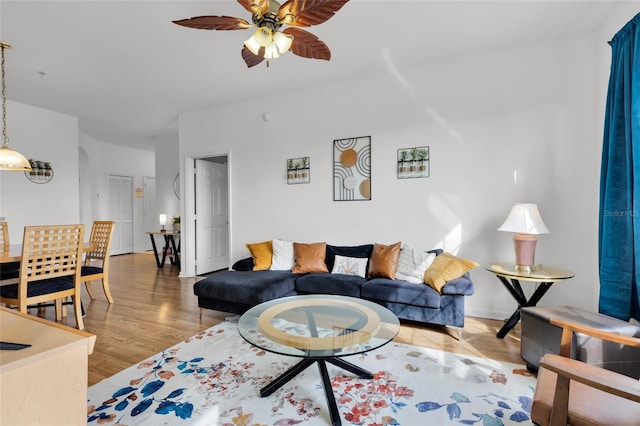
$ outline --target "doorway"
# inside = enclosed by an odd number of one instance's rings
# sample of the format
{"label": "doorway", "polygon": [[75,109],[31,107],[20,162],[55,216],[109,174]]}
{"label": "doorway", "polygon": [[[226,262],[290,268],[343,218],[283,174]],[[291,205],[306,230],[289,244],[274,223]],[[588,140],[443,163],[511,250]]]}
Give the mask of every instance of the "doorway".
{"label": "doorway", "polygon": [[113,255],[129,253],[133,253],[133,196],[134,190],[133,177],[128,176],[108,175],[109,185],[109,217],[116,222],[114,233],[112,238],[111,253]]}
{"label": "doorway", "polygon": [[228,173],[228,156],[221,156],[193,159],[194,176],[193,187],[193,205],[195,237],[195,275],[200,275],[219,270],[229,268],[229,196]]}

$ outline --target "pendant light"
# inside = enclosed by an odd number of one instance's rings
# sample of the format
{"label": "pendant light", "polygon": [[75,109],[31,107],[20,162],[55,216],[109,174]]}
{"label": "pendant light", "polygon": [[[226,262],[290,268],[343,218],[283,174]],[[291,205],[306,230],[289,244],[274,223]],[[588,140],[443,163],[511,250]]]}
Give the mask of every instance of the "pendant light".
{"label": "pendant light", "polygon": [[9,148],[8,143],[9,139],[6,132],[6,101],[5,78],[5,58],[4,54],[5,48],[10,50],[11,46],[7,43],[0,41],[1,57],[2,96],[2,145],[0,148],[0,170],[17,171],[30,171],[32,170],[29,162],[23,155]]}

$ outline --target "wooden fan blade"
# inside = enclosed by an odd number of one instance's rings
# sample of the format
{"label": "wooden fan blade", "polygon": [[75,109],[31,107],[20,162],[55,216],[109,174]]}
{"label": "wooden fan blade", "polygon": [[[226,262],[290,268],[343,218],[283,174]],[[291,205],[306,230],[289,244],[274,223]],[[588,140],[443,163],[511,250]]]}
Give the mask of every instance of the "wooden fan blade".
{"label": "wooden fan blade", "polygon": [[309,32],[298,28],[287,28],[282,32],[294,36],[294,39],[290,51],[296,55],[307,58],[329,60],[331,57],[331,53],[327,45],[316,36]]}
{"label": "wooden fan blade", "polygon": [[264,59],[264,47],[261,47],[259,53],[263,54],[261,56],[253,54],[245,45],[242,50],[241,54],[248,68],[252,67],[261,63]]}
{"label": "wooden fan blade", "polygon": [[259,14],[259,17],[263,15],[268,11],[269,7],[269,0],[237,0],[245,9],[254,15]]}
{"label": "wooden fan blade", "polygon": [[278,15],[281,21],[291,26],[303,27],[307,27],[323,23],[329,19],[346,4],[350,0],[289,0],[280,7]]}
{"label": "wooden fan blade", "polygon": [[199,16],[187,19],[172,21],[175,24],[191,28],[209,30],[238,30],[250,28],[253,25],[243,19],[239,18],[224,16]]}

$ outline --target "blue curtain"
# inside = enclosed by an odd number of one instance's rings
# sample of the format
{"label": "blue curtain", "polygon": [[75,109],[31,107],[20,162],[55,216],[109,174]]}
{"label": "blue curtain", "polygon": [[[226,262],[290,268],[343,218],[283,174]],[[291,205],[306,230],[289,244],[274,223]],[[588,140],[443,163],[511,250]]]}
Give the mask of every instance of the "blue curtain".
{"label": "blue curtain", "polygon": [[612,50],[612,61],[607,100],[601,169],[599,227],[599,264],[600,286],[599,311],[604,314],[626,320],[633,318],[640,320],[640,12],[616,34],[610,43]]}

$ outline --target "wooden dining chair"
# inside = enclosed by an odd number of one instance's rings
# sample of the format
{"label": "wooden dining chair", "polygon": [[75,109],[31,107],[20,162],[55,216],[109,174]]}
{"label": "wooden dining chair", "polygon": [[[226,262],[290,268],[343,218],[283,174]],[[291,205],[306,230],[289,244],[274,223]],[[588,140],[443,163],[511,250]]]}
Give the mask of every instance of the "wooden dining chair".
{"label": "wooden dining chair", "polygon": [[91,251],[86,253],[85,262],[81,269],[81,281],[84,282],[88,293],[91,299],[95,299],[94,293],[90,283],[91,281],[100,279],[102,282],[102,286],[106,297],[110,304],[114,302],[110,291],[108,270],[109,270],[110,247],[115,225],[115,221],[94,221],[91,232],[89,242],[92,247]]}
{"label": "wooden dining chair", "polygon": [[20,312],[27,313],[27,306],[49,302],[54,302],[56,311],[56,320],[62,320],[62,301],[70,297],[74,308],[76,323],[79,330],[84,329],[81,307],[81,284],[80,277],[84,239],[84,224],[76,225],[26,226],[24,232],[19,280],[16,284],[4,285],[0,287],[0,303],[17,307]]}
{"label": "wooden dining chair", "polygon": [[614,342],[622,346],[631,346],[640,349],[640,338],[613,333],[562,320],[552,318],[551,323],[563,329],[559,355],[549,353],[544,355],[541,361],[531,407],[531,420],[539,426],[597,425],[636,426],[640,424],[640,381],[636,378],[631,377],[571,358],[571,349],[574,333],[580,333],[595,338]]}
{"label": "wooden dining chair", "polygon": [[[0,264],[0,283],[3,284],[16,283],[19,275],[20,262],[4,262]],[[7,222],[3,221],[0,224],[0,254],[9,253],[10,249],[10,241]]]}

